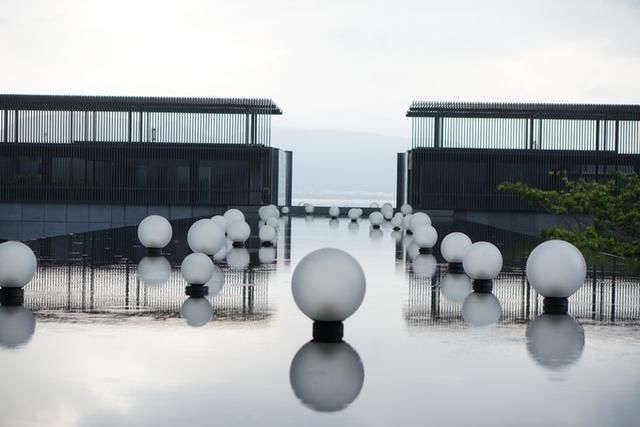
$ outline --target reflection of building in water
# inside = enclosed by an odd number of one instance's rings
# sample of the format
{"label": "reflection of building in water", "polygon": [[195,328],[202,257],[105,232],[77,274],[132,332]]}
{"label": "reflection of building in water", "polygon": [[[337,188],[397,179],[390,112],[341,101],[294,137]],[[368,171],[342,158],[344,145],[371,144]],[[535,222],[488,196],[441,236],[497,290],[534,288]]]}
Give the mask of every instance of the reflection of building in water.
{"label": "reflection of building in water", "polygon": [[[93,265],[89,262],[62,265],[51,263],[41,263],[33,280],[25,289],[25,305],[35,311],[46,311],[48,315],[57,315],[51,311],[57,311],[62,315],[69,312],[85,312],[123,316],[150,316],[159,318],[178,317],[182,303],[186,300],[185,289],[186,283],[178,271],[172,270],[166,283],[159,285],[148,285],[140,281],[137,272],[137,264],[125,260],[119,264]],[[247,271],[233,271],[224,267],[225,284],[218,294],[210,297],[214,310],[214,317],[219,320],[266,320],[274,313],[269,303],[268,295],[269,275],[273,272],[267,269],[251,269]]]}
{"label": "reflection of building in water", "polygon": [[[613,262],[612,268],[598,266],[589,270],[584,286],[570,298],[570,306],[569,313],[577,320],[583,322],[593,321],[610,323],[634,321],[640,320],[640,277],[636,274],[621,274]],[[409,273],[408,299],[404,307],[404,315],[407,325],[411,327],[430,326],[440,324],[450,325],[455,324],[462,326],[461,304],[449,301],[442,292],[440,285],[446,273],[445,269],[440,269],[433,278],[423,277]],[[529,286],[523,269],[513,269],[502,272],[494,282],[493,292],[502,304],[502,314],[500,323],[517,323],[531,320],[542,312],[542,298]]]}

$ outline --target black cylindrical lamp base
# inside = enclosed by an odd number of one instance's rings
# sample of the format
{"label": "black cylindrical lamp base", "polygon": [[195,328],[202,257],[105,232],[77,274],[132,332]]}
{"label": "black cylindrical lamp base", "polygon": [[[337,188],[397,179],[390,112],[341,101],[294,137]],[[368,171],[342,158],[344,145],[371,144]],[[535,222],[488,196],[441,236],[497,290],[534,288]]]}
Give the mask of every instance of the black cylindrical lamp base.
{"label": "black cylindrical lamp base", "polygon": [[450,263],[449,262],[447,271],[450,273],[460,274],[465,272],[464,271],[463,264],[461,263],[456,263],[458,262],[454,263]]}
{"label": "black cylindrical lamp base", "polygon": [[204,297],[208,295],[208,287],[203,285],[191,284],[185,287],[185,294],[190,297],[199,298],[200,298]]}
{"label": "black cylindrical lamp base", "polygon": [[8,287],[0,289],[0,304],[7,306],[18,306],[24,304],[24,290],[21,288],[15,288]]}
{"label": "black cylindrical lamp base", "polygon": [[568,314],[568,298],[564,297],[545,297],[543,300],[543,314]]}
{"label": "black cylindrical lamp base", "polygon": [[313,340],[317,342],[338,342],[342,341],[344,329],[343,322],[337,321],[314,321],[313,326]]}
{"label": "black cylindrical lamp base", "polygon": [[473,280],[473,284],[472,284],[474,292],[481,293],[491,293],[493,289],[493,280]]}

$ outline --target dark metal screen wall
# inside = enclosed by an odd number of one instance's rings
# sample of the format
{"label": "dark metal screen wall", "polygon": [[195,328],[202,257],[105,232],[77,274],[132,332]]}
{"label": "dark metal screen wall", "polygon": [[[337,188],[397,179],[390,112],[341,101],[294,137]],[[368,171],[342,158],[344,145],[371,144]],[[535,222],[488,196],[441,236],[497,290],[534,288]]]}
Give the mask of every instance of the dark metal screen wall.
{"label": "dark metal screen wall", "polygon": [[287,157],[282,158],[279,150],[271,148],[271,114],[281,114],[280,109],[269,99],[92,97],[75,96],[0,95],[0,201],[21,202],[208,204],[223,205],[236,204],[291,203],[287,198],[279,197],[282,181],[287,182],[280,169],[288,172]]}
{"label": "dark metal screen wall", "polygon": [[[604,180],[614,172],[640,172],[640,106],[630,105],[517,104],[426,102],[414,102],[406,114],[412,119],[412,150],[408,153],[406,165],[407,179],[405,183],[408,202],[420,208],[465,210],[538,210],[513,195],[497,193],[496,185],[506,181],[518,181],[546,189],[559,189],[561,182],[557,176],[550,176],[550,172],[568,173],[569,177]],[[399,174],[406,163],[398,162]],[[405,189],[398,186],[398,194]]]}

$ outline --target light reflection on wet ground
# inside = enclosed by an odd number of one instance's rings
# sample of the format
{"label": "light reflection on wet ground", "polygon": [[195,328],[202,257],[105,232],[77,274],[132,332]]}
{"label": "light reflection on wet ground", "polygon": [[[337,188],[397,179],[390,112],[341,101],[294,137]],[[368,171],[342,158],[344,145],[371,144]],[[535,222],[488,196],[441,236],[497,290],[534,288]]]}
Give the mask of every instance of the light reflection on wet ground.
{"label": "light reflection on wet ground", "polygon": [[[431,255],[409,256],[405,245],[411,241],[387,228],[373,233],[366,220],[358,224],[315,217],[283,220],[275,257],[262,256],[254,239],[247,250],[250,267],[243,269],[220,263],[226,282],[217,295],[209,297],[214,315],[207,323],[196,318],[204,312],[194,305],[194,321],[202,327],[192,327],[179,315],[186,299],[183,281],[176,267],[188,252],[184,240],[174,240],[166,252],[171,269],[166,284],[149,286],[139,279],[138,264],[145,254],[135,243],[135,228],[97,232],[33,242],[32,246],[42,260],[34,282],[28,286],[24,310],[0,315],[0,360],[5,386],[0,388],[0,425],[174,425],[178,424],[349,425],[633,425],[638,414],[636,406],[640,392],[640,281],[636,266],[605,258],[590,259],[586,284],[571,301],[570,316],[541,317],[542,301],[528,286],[521,267],[536,239],[468,223],[434,222],[441,238],[454,229],[467,232],[474,240],[490,240],[502,248],[506,266],[494,285],[493,298],[469,297],[470,286],[464,277],[449,274],[437,250]],[[347,250],[361,262],[367,276],[367,294],[360,310],[345,322],[345,346],[308,345],[312,323],[297,310],[290,293],[290,276],[298,261],[308,252],[327,245]],[[176,238],[185,237],[189,222],[174,225]],[[16,326],[7,335],[5,326],[12,320]]]}

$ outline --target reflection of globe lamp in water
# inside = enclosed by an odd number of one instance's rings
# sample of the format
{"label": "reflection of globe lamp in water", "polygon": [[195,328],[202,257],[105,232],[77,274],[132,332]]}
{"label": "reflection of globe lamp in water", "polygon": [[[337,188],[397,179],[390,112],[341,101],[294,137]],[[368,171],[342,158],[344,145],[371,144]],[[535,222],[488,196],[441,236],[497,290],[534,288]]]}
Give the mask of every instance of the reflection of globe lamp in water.
{"label": "reflection of globe lamp in water", "polygon": [[310,253],[301,260],[296,267],[292,277],[292,292],[294,300],[299,309],[308,317],[314,321],[313,330],[314,339],[320,341],[341,341],[343,334],[343,321],[354,313],[362,302],[366,289],[366,281],[364,273],[360,265],[355,258],[342,250],[331,248],[323,248]]}
{"label": "reflection of globe lamp in water", "polygon": [[412,265],[414,274],[419,277],[430,278],[434,276],[437,270],[437,260],[433,255],[429,254],[419,254],[414,258],[412,260]]}
{"label": "reflection of globe lamp in water", "polygon": [[171,266],[168,260],[162,256],[145,256],[138,264],[137,273],[140,280],[148,286],[159,286],[167,282],[171,273]]}
{"label": "reflection of globe lamp in water", "polygon": [[187,241],[190,248],[193,252],[199,252],[209,255],[213,255],[219,251],[223,246],[225,241],[225,231],[217,224],[212,220],[207,218],[196,221],[189,229],[187,235]]}
{"label": "reflection of globe lamp in water", "polygon": [[401,231],[397,230],[394,229],[390,234],[390,236],[396,243],[400,243],[402,241],[403,237],[403,235]]}
{"label": "reflection of globe lamp in water", "polygon": [[208,296],[214,297],[220,292],[224,284],[224,280],[225,278],[224,273],[219,267],[214,264],[213,274],[209,280],[205,285],[208,289]]}
{"label": "reflection of globe lamp in water", "polygon": [[526,332],[528,354],[540,365],[551,370],[561,370],[572,365],[580,358],[583,351],[585,338],[582,326],[567,314],[542,314],[528,324]]}
{"label": "reflection of globe lamp in water", "polygon": [[350,221],[348,225],[348,228],[349,232],[356,233],[358,232],[360,228],[360,224],[356,221]]}
{"label": "reflection of globe lamp in water", "polygon": [[37,260],[34,253],[28,246],[23,243],[15,241],[8,241],[0,244],[0,302],[5,305],[19,305],[23,303],[24,299],[24,292],[23,287],[30,282],[34,275],[37,267]]}
{"label": "reflection of globe lamp in water", "polygon": [[245,248],[235,248],[231,248],[227,254],[226,259],[227,265],[233,270],[237,271],[241,271],[245,270],[249,267],[250,263],[250,256],[249,251]]}
{"label": "reflection of globe lamp in water", "polygon": [[339,220],[335,218],[331,218],[329,221],[329,227],[332,229],[338,229],[339,227]]}
{"label": "reflection of globe lamp in water", "polygon": [[159,215],[150,215],[143,219],[138,226],[137,231],[138,238],[140,242],[147,250],[148,254],[160,254],[162,249],[168,245],[172,237],[172,227],[168,220]]}
{"label": "reflection of globe lamp in water", "polygon": [[202,326],[209,322],[211,320],[213,312],[213,307],[206,297],[188,297],[181,306],[180,314],[183,319],[185,319],[188,325],[197,327]]}
{"label": "reflection of globe lamp in water", "polygon": [[444,297],[450,302],[458,304],[462,304],[467,296],[473,291],[471,279],[465,274],[447,272],[442,279],[440,283],[440,289]]}
{"label": "reflection of globe lamp in water", "polygon": [[491,293],[486,293],[472,292],[465,299],[462,308],[462,315],[465,322],[473,326],[479,327],[492,325],[498,322],[501,316],[501,305],[496,296]]}
{"label": "reflection of globe lamp in water", "polygon": [[371,226],[369,232],[369,236],[371,240],[376,241],[380,241],[384,236],[383,231],[379,228]]}
{"label": "reflection of globe lamp in water", "polygon": [[259,238],[263,246],[273,246],[275,240],[277,236],[276,230],[273,226],[269,225],[265,225],[260,228],[259,233]]}
{"label": "reflection of globe lamp in water", "polygon": [[272,246],[268,247],[261,247],[258,252],[258,256],[260,263],[265,264],[270,264],[275,263],[276,259],[276,249]]}
{"label": "reflection of globe lamp in water", "polygon": [[312,409],[321,412],[332,412],[342,410],[352,403],[358,396],[364,384],[364,368],[358,353],[348,344],[344,342],[326,343],[311,341],[302,346],[292,360],[290,370],[290,380],[291,386],[297,398]]}
{"label": "reflection of globe lamp in water", "polygon": [[6,348],[14,348],[19,347],[29,342],[34,333],[36,324],[35,316],[30,310],[21,305],[13,306],[0,306],[0,346]]}
{"label": "reflection of globe lamp in water", "polygon": [[535,248],[528,257],[526,267],[526,275],[531,286],[540,294],[544,296],[544,312],[563,314],[568,312],[568,302],[567,298],[577,291],[583,284],[586,277],[586,263],[582,254],[573,244],[560,240],[551,240],[542,243]]}

